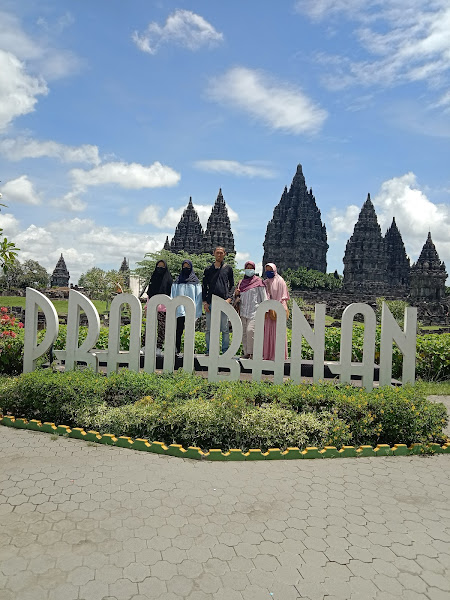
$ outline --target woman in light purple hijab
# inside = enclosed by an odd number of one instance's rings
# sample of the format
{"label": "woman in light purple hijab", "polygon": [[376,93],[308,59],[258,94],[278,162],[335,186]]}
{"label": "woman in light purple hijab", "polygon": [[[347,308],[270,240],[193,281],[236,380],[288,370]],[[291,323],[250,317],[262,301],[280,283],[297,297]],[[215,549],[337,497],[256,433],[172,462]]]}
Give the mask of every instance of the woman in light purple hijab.
{"label": "woman in light purple hijab", "polygon": [[[268,299],[280,301],[288,313],[287,301],[291,298],[286,284],[284,280],[277,272],[277,266],[273,263],[267,263],[265,266],[265,273],[267,278],[264,282],[267,291]],[[267,313],[266,316],[264,332],[263,357],[264,360],[275,360],[276,329],[276,318],[272,319],[273,313]],[[285,358],[288,359],[287,340],[286,336],[285,351]]]}

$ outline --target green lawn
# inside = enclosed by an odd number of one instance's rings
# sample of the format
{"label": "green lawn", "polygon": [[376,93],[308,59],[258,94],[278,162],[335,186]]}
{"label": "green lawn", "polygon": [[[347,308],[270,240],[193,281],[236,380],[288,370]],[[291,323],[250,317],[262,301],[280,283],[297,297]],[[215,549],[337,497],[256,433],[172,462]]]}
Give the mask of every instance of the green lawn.
{"label": "green lawn", "polygon": [[[0,299],[0,305],[7,307],[13,307],[12,306],[25,308],[25,297],[13,296],[2,296]],[[68,311],[68,300],[52,300],[53,304],[54,304],[57,311],[58,315],[67,315]],[[95,300],[93,302],[99,314],[107,313],[105,301]]]}
{"label": "green lawn", "polygon": [[450,381],[435,382],[421,381],[417,381],[416,385],[423,391],[423,394],[427,396],[432,395],[450,395]]}

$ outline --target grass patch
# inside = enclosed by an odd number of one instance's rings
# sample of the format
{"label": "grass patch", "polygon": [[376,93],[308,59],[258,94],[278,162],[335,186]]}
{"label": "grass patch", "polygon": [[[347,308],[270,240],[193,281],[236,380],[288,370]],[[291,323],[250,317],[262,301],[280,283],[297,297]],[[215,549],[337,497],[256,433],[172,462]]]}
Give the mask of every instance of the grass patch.
{"label": "grass patch", "polygon": [[[19,296],[2,296],[0,299],[0,305],[7,307],[18,307],[25,308],[26,298]],[[68,300],[60,300],[55,299],[51,300],[55,307],[57,312],[59,316],[64,316],[68,314]],[[107,312],[106,305],[106,301],[96,300],[92,300],[93,303],[100,315]]]}
{"label": "grass patch", "polygon": [[434,381],[419,381],[416,385],[422,390],[423,394],[427,396],[432,395],[439,395],[450,396],[450,381],[432,382]]}
{"label": "grass patch", "polygon": [[269,382],[229,382],[211,383],[200,377],[179,370],[174,374],[155,374],[137,373],[125,370],[108,378],[85,370],[65,373],[42,370],[12,378],[0,377],[0,409],[17,417],[47,421],[121,436],[140,437],[169,444],[176,443],[185,446],[198,446],[204,450],[219,448],[225,451],[231,448],[260,448],[264,451],[274,446],[283,449],[290,447],[359,445],[429,443],[443,443],[446,439],[443,430],[448,421],[445,405],[428,401],[421,385],[399,388],[385,387],[368,392],[364,389],[328,383],[310,385],[287,383],[277,385]]}

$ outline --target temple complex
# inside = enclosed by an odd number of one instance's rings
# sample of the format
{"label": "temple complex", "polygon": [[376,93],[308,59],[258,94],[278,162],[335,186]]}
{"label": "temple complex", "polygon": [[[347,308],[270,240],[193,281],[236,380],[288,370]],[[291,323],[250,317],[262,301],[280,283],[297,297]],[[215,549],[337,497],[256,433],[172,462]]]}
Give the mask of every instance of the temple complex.
{"label": "temple complex", "polygon": [[209,218],[204,236],[203,245],[203,251],[206,253],[212,253],[217,246],[222,246],[227,253],[235,253],[234,238],[231,228],[228,211],[220,188],[218,195]]}
{"label": "temple complex", "polygon": [[417,262],[412,265],[410,274],[411,280],[411,299],[426,300],[432,302],[439,302],[445,295],[445,283],[447,276],[445,264],[440,259],[431,237],[430,231]]}
{"label": "temple complex", "polygon": [[289,268],[295,270],[302,266],[326,273],[326,255],[328,248],[326,229],[321,219],[321,215],[311,188],[308,192],[301,166],[299,163],[289,191],[285,188],[280,201],[274,210],[272,219],[268,223],[263,247],[264,247],[263,265],[269,262],[275,262],[280,273]]}
{"label": "temple complex", "polygon": [[352,235],[347,242],[343,260],[344,264],[344,288],[347,292],[358,293],[365,293],[384,294],[386,290],[387,272],[387,262],[385,244],[377,218],[376,213],[369,194],[361,210]]}
{"label": "temple complex", "polygon": [[62,252],[61,255],[57,263],[50,279],[50,287],[68,287],[69,283],[70,276],[65,263]]}
{"label": "temple complex", "polygon": [[170,250],[175,253],[178,253],[184,251],[191,254],[200,254],[203,250],[203,230],[197,213],[193,205],[191,196],[188,205],[184,211],[180,220],[176,228],[174,236],[171,241],[170,246]]}
{"label": "temple complex", "polygon": [[394,217],[391,225],[385,235],[385,247],[387,263],[387,285],[391,291],[395,291],[404,292],[409,290],[410,276],[410,262],[405,250],[404,244],[399,230]]}

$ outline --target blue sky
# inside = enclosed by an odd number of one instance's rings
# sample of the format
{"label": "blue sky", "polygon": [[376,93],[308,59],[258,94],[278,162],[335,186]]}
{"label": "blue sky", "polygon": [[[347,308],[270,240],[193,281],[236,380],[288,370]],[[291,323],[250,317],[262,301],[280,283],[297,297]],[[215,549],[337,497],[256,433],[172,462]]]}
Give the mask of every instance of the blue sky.
{"label": "blue sky", "polygon": [[345,245],[368,191],[371,195],[384,233],[395,215],[410,258],[415,261],[430,229],[441,259],[450,265],[450,0],[292,0],[276,4],[269,0],[230,0],[225,3],[199,1],[99,0],[95,2],[0,0],[0,189],[6,206],[0,214],[0,225],[21,249],[20,259],[36,259],[51,272],[63,252],[73,282],[90,267],[118,268],[126,255],[131,267],[147,253],[162,248],[191,196],[204,225],[220,188],[229,207],[239,260],[261,261],[266,227],[285,185],[290,185],[298,163],[302,164],[308,187],[312,187],[329,236],[328,270],[342,273]]}

